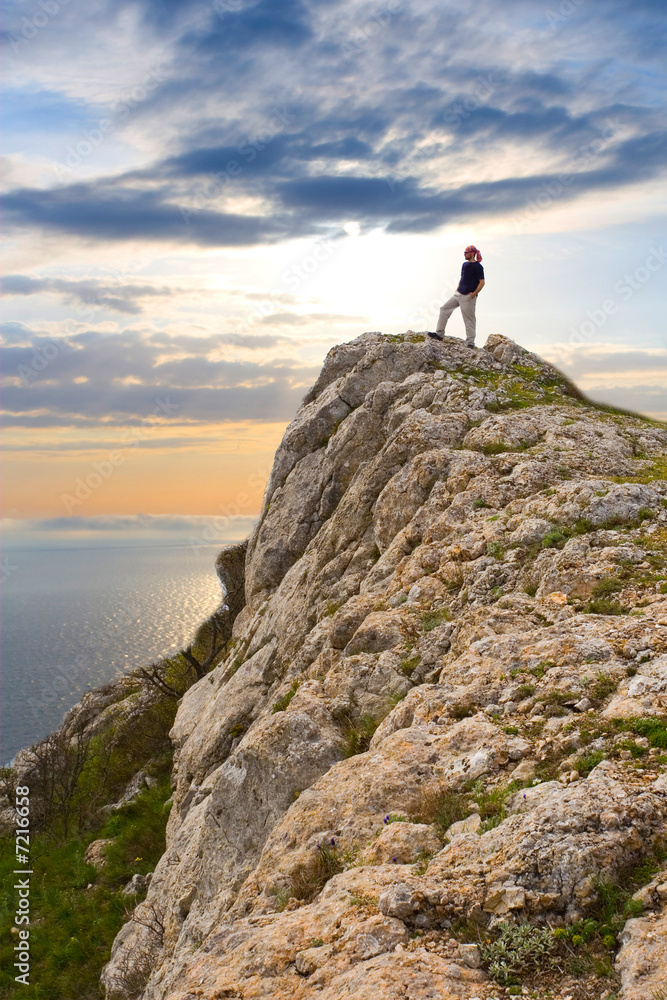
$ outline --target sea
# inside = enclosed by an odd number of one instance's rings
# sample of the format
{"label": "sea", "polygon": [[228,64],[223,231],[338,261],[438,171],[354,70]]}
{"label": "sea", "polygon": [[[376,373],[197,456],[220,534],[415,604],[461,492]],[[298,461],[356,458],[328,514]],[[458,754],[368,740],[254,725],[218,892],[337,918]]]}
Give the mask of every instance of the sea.
{"label": "sea", "polygon": [[4,562],[1,610],[0,765],[8,765],[18,750],[50,734],[86,691],[119,678],[125,672],[184,647],[192,637],[197,626],[219,606],[223,594],[215,569],[215,558],[222,545],[130,545],[11,551]]}

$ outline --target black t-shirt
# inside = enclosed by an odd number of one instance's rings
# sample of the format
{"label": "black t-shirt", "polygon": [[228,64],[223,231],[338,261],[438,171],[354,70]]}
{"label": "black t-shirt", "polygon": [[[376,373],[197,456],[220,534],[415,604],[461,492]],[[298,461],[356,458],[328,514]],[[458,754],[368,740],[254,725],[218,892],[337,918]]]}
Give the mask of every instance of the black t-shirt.
{"label": "black t-shirt", "polygon": [[468,294],[472,292],[477,288],[479,281],[484,279],[484,270],[480,262],[474,261],[464,261],[461,272],[461,279],[458,286],[457,291],[463,294]]}

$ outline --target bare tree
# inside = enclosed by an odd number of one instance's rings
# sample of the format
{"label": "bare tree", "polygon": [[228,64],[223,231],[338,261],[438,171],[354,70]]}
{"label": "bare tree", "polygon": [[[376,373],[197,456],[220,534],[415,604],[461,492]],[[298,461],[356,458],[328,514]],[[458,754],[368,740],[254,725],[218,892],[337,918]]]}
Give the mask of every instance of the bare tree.
{"label": "bare tree", "polygon": [[[231,634],[229,610],[223,606],[208,619],[199,630],[196,639],[175,657],[151,663],[148,667],[139,668],[141,676],[167,697],[179,699],[190,686],[208,673],[218,656],[223,652]],[[203,642],[207,631],[206,655],[200,659],[194,650],[201,656],[199,649]],[[182,665],[179,659],[185,661]]]}
{"label": "bare tree", "polygon": [[33,813],[33,820],[40,826],[45,826],[55,817],[62,819],[64,837],[68,835],[70,822],[75,808],[79,780],[89,758],[90,738],[82,729],[72,734],[61,728],[57,730],[31,748],[27,755],[26,762],[34,802],[37,808]]}

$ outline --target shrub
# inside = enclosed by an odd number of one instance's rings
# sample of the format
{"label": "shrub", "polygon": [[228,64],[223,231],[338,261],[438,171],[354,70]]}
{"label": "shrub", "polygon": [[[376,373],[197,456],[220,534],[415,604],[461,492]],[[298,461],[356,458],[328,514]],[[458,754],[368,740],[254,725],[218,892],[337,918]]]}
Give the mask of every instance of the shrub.
{"label": "shrub", "polygon": [[[138,901],[117,890],[135,874],[153,870],[164,849],[164,835],[168,812],[165,800],[171,793],[170,779],[164,776],[157,786],[146,790],[130,805],[117,812],[100,828],[83,838],[74,836],[65,841],[39,833],[31,843],[33,874],[31,880],[31,981],[28,993],[30,1000],[102,1000],[99,982],[100,970],[109,958],[112,942],[128,917],[127,909]],[[0,996],[8,998],[21,995],[13,980],[13,946],[16,939],[8,932],[16,904],[11,871],[15,868],[13,842],[3,838],[0,873],[4,897],[0,911]],[[90,841],[99,837],[114,837],[114,843],[107,848],[107,866],[98,873],[82,859]]]}
{"label": "shrub", "polygon": [[547,534],[542,540],[542,547],[545,548],[556,547],[560,549],[567,539],[567,535],[563,533],[560,529],[555,528]]}
{"label": "shrub", "polygon": [[603,597],[611,594],[620,592],[623,588],[622,582],[616,577],[608,577],[599,581],[594,587],[592,592],[594,597]]}
{"label": "shrub", "polygon": [[522,786],[519,781],[513,781],[506,785],[500,785],[487,789],[479,779],[473,786],[472,790],[477,808],[482,821],[479,832],[481,834],[498,826],[507,816],[505,804],[508,797]]}
{"label": "shrub", "polygon": [[482,960],[489,975],[501,985],[516,985],[520,974],[553,965],[552,953],[555,947],[555,939],[550,931],[527,923],[515,924],[500,921],[495,928],[497,935],[496,939],[490,942],[481,942],[480,949]]}

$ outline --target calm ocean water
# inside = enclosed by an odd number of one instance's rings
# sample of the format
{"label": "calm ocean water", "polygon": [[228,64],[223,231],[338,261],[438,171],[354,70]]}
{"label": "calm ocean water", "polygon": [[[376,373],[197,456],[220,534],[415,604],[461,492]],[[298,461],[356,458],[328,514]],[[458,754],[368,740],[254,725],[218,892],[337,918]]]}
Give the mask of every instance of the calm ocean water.
{"label": "calm ocean water", "polygon": [[50,733],[86,690],[118,678],[124,672],[185,645],[196,626],[220,604],[221,590],[213,563],[221,545],[207,546],[195,551],[188,545],[12,551],[8,557],[15,568],[4,584],[2,599],[2,677],[0,717],[0,764],[6,764],[17,751]]}

